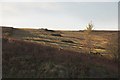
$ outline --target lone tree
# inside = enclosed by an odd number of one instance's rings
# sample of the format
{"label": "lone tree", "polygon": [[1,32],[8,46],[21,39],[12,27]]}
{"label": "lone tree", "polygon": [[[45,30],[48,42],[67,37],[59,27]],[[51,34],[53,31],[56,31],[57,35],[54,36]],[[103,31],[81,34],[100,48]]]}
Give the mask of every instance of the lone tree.
{"label": "lone tree", "polygon": [[84,30],[85,36],[85,43],[86,47],[85,45],[86,49],[84,49],[88,52],[86,53],[91,53],[93,48],[92,47],[92,38],[90,37],[92,37],[91,33],[92,35],[93,26],[92,21],[89,23],[88,24],[86,27],[85,32]]}

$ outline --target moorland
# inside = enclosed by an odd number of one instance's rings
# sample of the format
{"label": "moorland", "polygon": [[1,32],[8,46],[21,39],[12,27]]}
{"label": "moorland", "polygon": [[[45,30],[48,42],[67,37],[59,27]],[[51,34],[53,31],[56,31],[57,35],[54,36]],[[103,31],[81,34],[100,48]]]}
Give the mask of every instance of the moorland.
{"label": "moorland", "polygon": [[[120,39],[118,35],[118,31],[114,31],[94,30],[91,32],[90,41],[86,43],[87,38],[84,30],[72,31],[52,30],[42,28],[40,29],[20,28],[6,27],[2,27],[2,68],[3,72],[2,74],[3,78],[89,78],[93,77],[102,78],[114,78],[118,77],[118,48],[118,39]],[[91,50],[90,52],[89,54],[89,50]],[[91,49],[86,49],[89,48]]]}

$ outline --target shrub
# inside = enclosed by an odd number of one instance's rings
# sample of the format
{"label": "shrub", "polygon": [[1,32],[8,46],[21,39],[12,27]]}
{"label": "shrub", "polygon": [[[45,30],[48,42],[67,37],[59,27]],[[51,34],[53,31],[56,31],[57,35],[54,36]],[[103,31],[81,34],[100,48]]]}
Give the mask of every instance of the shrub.
{"label": "shrub", "polygon": [[56,32],[54,30],[50,30],[46,28],[40,28],[40,30],[51,32]]}
{"label": "shrub", "polygon": [[57,36],[61,37],[61,34],[50,34],[53,36]]}

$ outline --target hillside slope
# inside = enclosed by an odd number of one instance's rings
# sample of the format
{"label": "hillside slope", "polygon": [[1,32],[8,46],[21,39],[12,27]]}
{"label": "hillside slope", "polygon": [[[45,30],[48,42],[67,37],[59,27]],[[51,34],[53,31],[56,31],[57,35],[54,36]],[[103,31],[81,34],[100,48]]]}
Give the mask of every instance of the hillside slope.
{"label": "hillside slope", "polygon": [[110,60],[108,60],[104,58],[100,58],[93,55],[83,54],[80,53],[67,50],[61,50],[58,48],[54,48],[47,46],[31,42],[24,41],[18,40],[11,38],[12,39],[3,38],[3,49],[2,47],[3,55],[2,54],[3,61],[3,70],[3,78],[63,78],[78,78],[97,77],[107,77],[111,78],[110,77],[114,78],[117,77],[117,68],[118,70],[117,64]]}

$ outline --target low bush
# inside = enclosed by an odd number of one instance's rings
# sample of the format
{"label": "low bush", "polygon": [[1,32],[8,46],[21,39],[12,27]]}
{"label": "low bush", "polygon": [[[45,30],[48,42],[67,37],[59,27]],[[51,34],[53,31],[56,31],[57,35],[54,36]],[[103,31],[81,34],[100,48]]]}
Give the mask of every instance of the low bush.
{"label": "low bush", "polygon": [[61,37],[61,34],[50,34],[53,36],[57,36]]}
{"label": "low bush", "polygon": [[45,29],[43,28],[40,29],[48,32],[56,32],[54,30],[50,30],[46,28]]}

